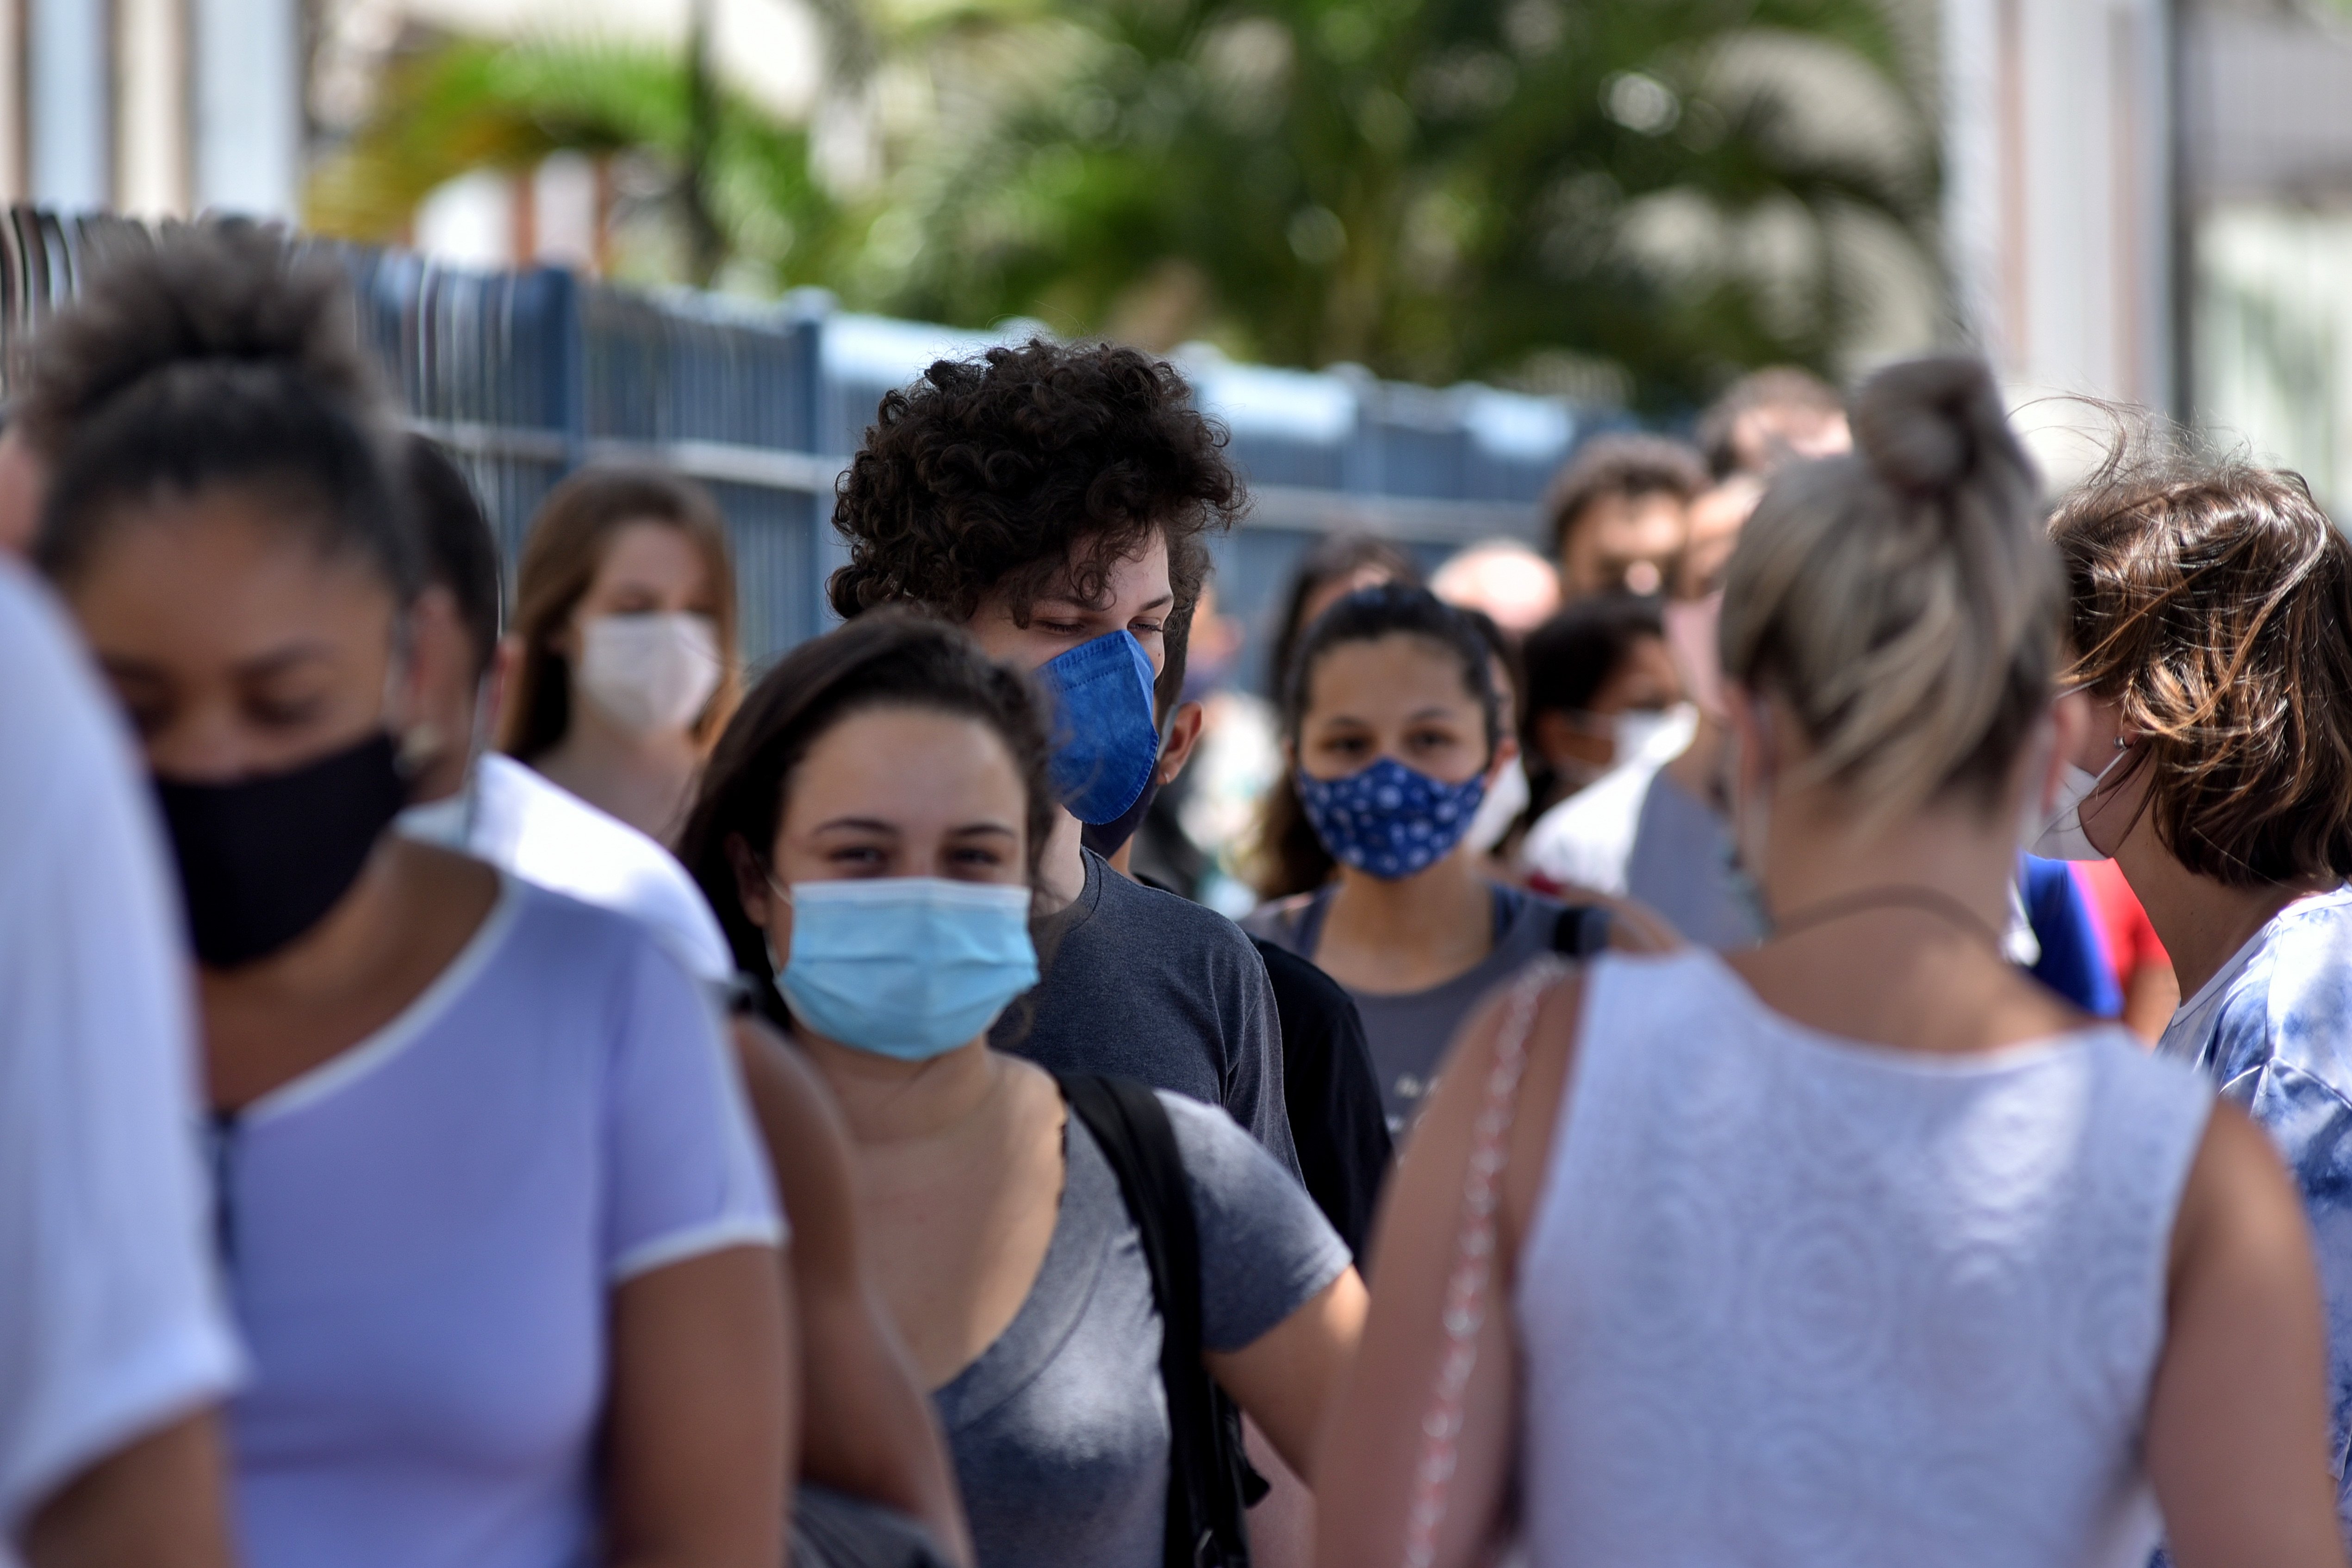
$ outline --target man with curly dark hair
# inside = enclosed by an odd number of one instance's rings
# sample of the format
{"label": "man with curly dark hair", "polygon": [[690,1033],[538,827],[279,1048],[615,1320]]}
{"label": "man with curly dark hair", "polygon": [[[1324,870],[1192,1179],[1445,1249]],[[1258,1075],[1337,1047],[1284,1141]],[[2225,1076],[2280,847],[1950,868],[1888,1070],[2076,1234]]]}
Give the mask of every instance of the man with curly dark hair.
{"label": "man with curly dark hair", "polygon": [[1206,536],[1232,525],[1244,493],[1223,452],[1223,434],[1199,412],[1174,368],[1125,347],[1033,342],[969,361],[940,361],[908,389],[888,394],[839,489],[834,521],[850,556],[827,584],[832,605],[845,619],[879,605],[917,603],[970,628],[992,656],[1033,671],[1057,700],[1054,782],[1062,802],[1041,875],[1055,912],[1048,969],[1029,1017],[1007,1016],[998,1042],[1053,1069],[1113,1073],[1223,1106],[1288,1168],[1297,1168],[1283,1098],[1277,1026],[1264,963],[1235,925],[1204,908],[1121,877],[1106,864],[1147,806],[1162,744],[1152,689],[1173,652],[1180,658],[1209,564]]}

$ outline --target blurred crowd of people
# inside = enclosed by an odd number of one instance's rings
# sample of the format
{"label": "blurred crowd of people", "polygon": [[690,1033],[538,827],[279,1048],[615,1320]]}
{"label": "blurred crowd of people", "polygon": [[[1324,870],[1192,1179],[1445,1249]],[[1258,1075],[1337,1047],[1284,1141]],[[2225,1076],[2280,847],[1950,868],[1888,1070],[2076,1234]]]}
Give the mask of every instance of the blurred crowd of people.
{"label": "blurred crowd of people", "polygon": [[[0,441],[0,1564],[296,1568],[1067,1568],[1759,1563],[2342,1567],[2352,1372],[2352,549],[2297,479],[2138,435],[2053,504],[1976,360],[1901,363],[1845,395],[1794,369],[1743,378],[1681,440],[1616,433],[1586,441],[1547,499],[1548,552],[1498,540],[1437,559],[1370,535],[1315,542],[1258,629],[1218,610],[1211,547],[1249,497],[1177,373],[1132,349],[1040,341],[938,364],[884,401],[836,490],[835,628],[747,673],[725,520],[699,487],[659,470],[590,466],[544,497],[512,574],[462,468],[389,410],[333,267],[266,228],[215,222],[119,254],[32,341]],[[1239,679],[1256,634],[1269,689]]]}

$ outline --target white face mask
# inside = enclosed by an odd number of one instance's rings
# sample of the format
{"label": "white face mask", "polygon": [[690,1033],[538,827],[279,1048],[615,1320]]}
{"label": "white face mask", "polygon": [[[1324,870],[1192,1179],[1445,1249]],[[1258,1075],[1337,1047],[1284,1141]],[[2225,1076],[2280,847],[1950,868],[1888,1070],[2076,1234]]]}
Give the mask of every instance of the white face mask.
{"label": "white face mask", "polygon": [[2123,758],[2120,751],[2097,775],[2070,762],[2063,765],[2062,781],[2045,819],[2027,847],[2029,852],[2043,858],[2088,861],[2109,858],[2090,841],[2081,821],[2082,804],[2101,786]]}
{"label": "white face mask", "polygon": [[1688,743],[1694,724],[1695,710],[1689,703],[1661,710],[1633,710],[1615,714],[1611,721],[1613,742],[1613,766],[1621,767],[1636,763],[1663,763]]}
{"label": "white face mask", "polygon": [[715,629],[710,617],[689,614],[601,615],[584,625],[577,686],[599,710],[622,729],[639,735],[685,728],[702,711],[721,677]]}
{"label": "white face mask", "polygon": [[1530,801],[1529,786],[1524,768],[1516,761],[1503,770],[1484,796],[1464,837],[1476,854],[1486,854],[1498,844]]}

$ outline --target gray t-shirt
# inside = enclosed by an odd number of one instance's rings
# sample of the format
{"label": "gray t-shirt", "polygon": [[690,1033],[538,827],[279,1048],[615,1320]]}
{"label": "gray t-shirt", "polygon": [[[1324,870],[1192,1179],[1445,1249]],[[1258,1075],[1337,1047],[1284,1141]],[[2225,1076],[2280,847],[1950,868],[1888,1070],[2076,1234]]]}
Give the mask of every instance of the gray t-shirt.
{"label": "gray t-shirt", "polygon": [[[1402,1132],[1416,1117],[1457,1028],[1484,998],[1536,955],[1553,950],[1562,904],[1537,894],[1498,884],[1492,888],[1494,946],[1487,957],[1460,975],[1422,991],[1382,994],[1347,987],[1361,1016],[1369,1051],[1392,1135]],[[1313,962],[1335,887],[1327,887],[1309,896],[1265,906],[1244,919],[1244,928]]]}
{"label": "gray t-shirt", "polygon": [[[1065,1126],[1066,1173],[1056,1226],[1036,1279],[1004,1333],[933,1396],[956,1467],[981,1568],[1160,1568],[1171,1436],[1160,1366],[1162,1331],[1139,1241],[1109,1163],[1082,1122],[1072,1115]],[[1328,1286],[1349,1265],[1349,1252],[1301,1186],[1220,1111],[1162,1090],[1185,1167],[1201,1246],[1204,1345],[1234,1352],[1256,1341]]]}
{"label": "gray t-shirt", "polygon": [[1263,962],[1242,931],[1225,918],[1180,897],[1134,883],[1087,851],[1085,886],[1077,900],[1047,921],[1040,942],[1045,977],[1030,997],[1008,1009],[992,1032],[992,1044],[1055,1072],[1086,1072],[1128,1079],[1223,1108],[1295,1176],[1298,1163],[1284,1099],[1278,1022]]}
{"label": "gray t-shirt", "polygon": [[1733,844],[1721,816],[1662,770],[1654,774],[1643,797],[1627,862],[1626,889],[1632,898],[1659,911],[1689,941],[1718,951],[1743,948],[1761,941],[1762,931],[1756,907],[1735,871]]}

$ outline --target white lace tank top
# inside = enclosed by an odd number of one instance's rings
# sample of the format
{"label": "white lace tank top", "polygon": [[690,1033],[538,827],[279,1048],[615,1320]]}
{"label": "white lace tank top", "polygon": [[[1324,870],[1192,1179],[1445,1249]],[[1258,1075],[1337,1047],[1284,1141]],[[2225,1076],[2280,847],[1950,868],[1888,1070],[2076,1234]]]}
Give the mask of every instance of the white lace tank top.
{"label": "white lace tank top", "polygon": [[2208,1086],[2112,1026],[1956,1059],[1843,1042],[1774,1014],[1711,952],[1606,958],[1589,967],[1579,1050],[1549,1170],[1519,1262],[1514,1310],[1526,1355],[1524,1486],[1529,1557],[1536,1568],[1979,1565],[1983,1568],[2144,1568],[2159,1527],[2139,1455],[2144,1414],[2162,1337],[2172,1216],[2212,1100]]}

